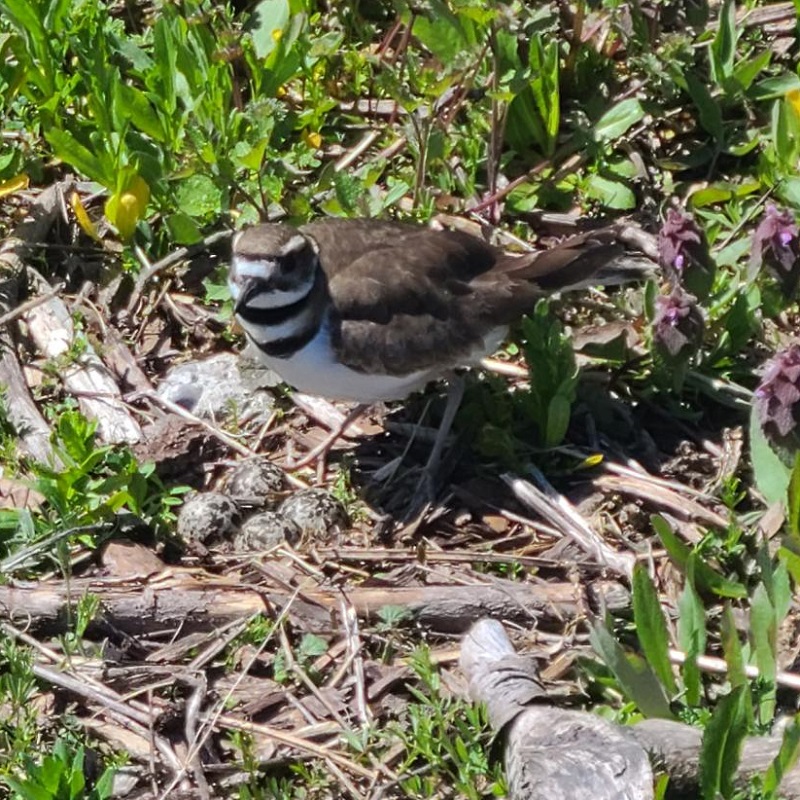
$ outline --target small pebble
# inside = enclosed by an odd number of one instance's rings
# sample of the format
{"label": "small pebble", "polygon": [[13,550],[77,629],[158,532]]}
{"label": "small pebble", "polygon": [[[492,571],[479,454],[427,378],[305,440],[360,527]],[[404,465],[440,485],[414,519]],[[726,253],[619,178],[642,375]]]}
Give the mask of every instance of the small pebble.
{"label": "small pebble", "polygon": [[281,492],[286,489],[287,483],[285,472],[276,464],[265,458],[254,458],[239,462],[229,473],[225,481],[225,489],[227,494],[241,504],[261,509],[274,507],[277,503]]}
{"label": "small pebble", "polygon": [[296,524],[303,536],[318,538],[324,541],[336,536],[349,527],[348,516],[342,503],[324,489],[311,488],[298,491],[286,499],[280,507],[279,513]]}
{"label": "small pebble", "polygon": [[233,539],[234,550],[242,552],[268,550],[285,543],[293,545],[300,539],[300,530],[296,524],[279,513],[274,511],[267,511],[256,514],[245,521],[240,530]]}
{"label": "small pebble", "polygon": [[187,542],[193,542],[204,544],[230,536],[237,529],[239,521],[239,510],[237,504],[226,495],[214,492],[203,492],[190,497],[181,508],[178,515],[177,528],[178,535]]}

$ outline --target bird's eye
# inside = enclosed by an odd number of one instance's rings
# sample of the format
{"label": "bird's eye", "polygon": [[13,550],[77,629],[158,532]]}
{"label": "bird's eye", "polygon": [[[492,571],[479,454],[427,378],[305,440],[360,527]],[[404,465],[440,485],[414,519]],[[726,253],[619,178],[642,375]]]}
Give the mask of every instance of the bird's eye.
{"label": "bird's eye", "polygon": [[290,273],[296,270],[298,262],[295,252],[290,252],[285,254],[282,258],[282,271],[285,273]]}

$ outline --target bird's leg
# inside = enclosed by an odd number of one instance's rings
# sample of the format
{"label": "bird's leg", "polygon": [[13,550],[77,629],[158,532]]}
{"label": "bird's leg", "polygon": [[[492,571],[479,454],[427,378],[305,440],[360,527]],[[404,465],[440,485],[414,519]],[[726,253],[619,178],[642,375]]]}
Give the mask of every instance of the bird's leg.
{"label": "bird's leg", "polygon": [[453,374],[448,381],[448,389],[445,409],[442,421],[438,429],[425,469],[433,475],[438,470],[447,440],[465,392],[465,380],[462,376]]}
{"label": "bird's leg", "polygon": [[433,502],[436,494],[436,476],[439,469],[447,440],[465,392],[465,379],[461,376],[453,373],[448,381],[448,389],[445,409],[442,421],[437,431],[435,440],[417,487],[418,492],[424,493],[426,502]]}
{"label": "bird's leg", "polygon": [[319,445],[308,452],[301,458],[290,465],[290,469],[298,469],[317,461],[318,471],[324,475],[328,455],[334,444],[346,431],[354,423],[370,408],[372,404],[358,404],[351,409],[340,423],[334,427],[329,435]]}

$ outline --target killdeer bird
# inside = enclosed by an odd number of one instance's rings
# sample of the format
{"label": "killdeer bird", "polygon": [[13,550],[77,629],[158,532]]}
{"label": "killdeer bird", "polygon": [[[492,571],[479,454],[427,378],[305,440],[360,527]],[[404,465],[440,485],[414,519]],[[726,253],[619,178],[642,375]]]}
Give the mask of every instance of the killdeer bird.
{"label": "killdeer bird", "polygon": [[538,298],[563,290],[621,283],[643,275],[642,260],[625,256],[619,227],[576,236],[549,250],[512,255],[462,231],[434,229],[390,221],[324,219],[297,227],[282,223],[260,224],[237,233],[233,241],[229,281],[236,316],[263,363],[299,392],[360,403],[345,423],[350,423],[366,404],[402,398],[456,367],[474,365],[499,347],[511,323],[532,309]]}

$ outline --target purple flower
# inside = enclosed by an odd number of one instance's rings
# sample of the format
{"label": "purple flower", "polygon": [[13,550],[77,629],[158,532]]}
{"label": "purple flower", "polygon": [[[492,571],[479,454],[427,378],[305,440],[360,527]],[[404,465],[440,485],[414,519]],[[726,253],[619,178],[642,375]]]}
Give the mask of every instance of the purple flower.
{"label": "purple flower", "polygon": [[714,265],[711,259],[709,246],[704,233],[697,224],[692,216],[672,207],[667,213],[666,219],[659,233],[659,259],[667,277],[674,285],[682,285],[698,297],[705,298],[710,290],[714,276]]}
{"label": "purple flower", "polygon": [[656,305],[653,323],[653,343],[664,356],[671,359],[688,357],[701,345],[704,329],[704,319],[695,297],[683,291],[680,287],[676,287],[671,294],[658,296],[655,301]]}
{"label": "purple flower", "polygon": [[800,234],[796,221],[788,211],[779,211],[774,204],[767,204],[765,215],[753,235],[750,268],[750,275],[754,277],[760,266],[764,265],[781,285],[786,295],[791,297],[795,294],[800,276]]}
{"label": "purple flower", "polygon": [[780,352],[764,366],[761,381],[755,391],[753,401],[757,417],[766,436],[772,444],[782,448],[798,449],[800,438],[797,428],[800,417],[800,344],[793,344]]}

